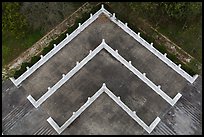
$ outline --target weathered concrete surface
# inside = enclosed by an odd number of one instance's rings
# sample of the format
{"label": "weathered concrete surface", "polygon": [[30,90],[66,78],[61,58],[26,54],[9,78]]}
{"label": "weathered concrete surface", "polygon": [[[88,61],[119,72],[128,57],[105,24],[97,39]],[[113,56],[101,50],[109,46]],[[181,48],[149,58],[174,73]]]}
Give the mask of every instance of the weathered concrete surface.
{"label": "weathered concrete surface", "polygon": [[15,87],[11,81],[9,80],[8,80],[4,82],[2,88],[2,133],[6,134],[9,132],[10,128],[17,124],[24,116],[32,110],[34,109],[34,108],[30,102],[26,99],[27,93],[24,88],[20,87],[20,88]]}
{"label": "weathered concrete surface", "polygon": [[[133,120],[128,116],[124,115],[128,115],[117,105],[105,94],[95,101],[73,124],[62,133],[63,135],[68,134],[143,134],[148,135],[148,133],[143,129]],[[181,99],[177,103],[174,108],[172,107],[161,115],[162,120],[153,131],[150,135],[183,134],[202,134],[202,83],[202,78],[203,77],[199,76],[194,85],[190,85],[186,86],[182,93],[183,95]],[[12,130],[7,130],[4,134],[57,134],[51,126],[46,122],[47,114],[39,115],[32,109],[29,110],[29,115],[22,117],[20,121],[25,121],[14,124],[15,128],[9,128]],[[3,102],[5,101],[15,94],[20,92],[12,92],[8,97],[7,87],[11,81],[3,82],[2,91],[2,96]],[[32,119],[36,114],[38,119],[41,119],[35,126],[31,126],[25,123],[29,121],[28,117]],[[4,119],[6,114],[12,109],[4,107],[5,103],[2,107],[2,119]],[[16,104],[15,107],[19,106],[14,99],[10,104]],[[24,98],[23,93],[18,97]],[[24,131],[19,128],[23,128],[28,128]],[[35,111],[42,111],[42,109],[38,109]],[[46,118],[40,118],[46,115]],[[33,121],[36,121],[36,119],[33,118]],[[15,87],[13,84],[11,87]],[[23,120],[26,118],[27,117],[27,120]],[[103,124],[101,127],[101,122]],[[111,124],[108,122],[112,122]],[[17,91],[17,89],[14,90]],[[21,133],[18,132],[21,131]]]}
{"label": "weathered concrete surface", "polygon": [[202,78],[200,75],[193,85],[190,84],[186,86],[182,92],[183,96],[181,98],[176,104],[176,105],[168,110],[161,119],[162,122],[158,124],[158,126],[153,130],[152,135],[159,134],[169,134],[188,135],[201,135],[202,133],[202,83]]}
{"label": "weathered concrete surface", "polygon": [[17,88],[10,80],[8,80],[3,83],[2,84],[2,111],[3,109],[2,114],[2,118],[6,116],[10,111],[17,107],[23,105],[26,101],[27,103],[27,99],[26,98],[28,94],[27,93],[24,88],[20,87],[21,88]]}
{"label": "weathered concrete surface", "polygon": [[135,110],[140,118],[148,125],[164,110],[170,105],[142,81],[119,62],[113,58],[110,54],[103,50],[99,54],[95,56],[95,58],[85,65],[80,71],[61,87],[49,98],[41,105],[51,116],[57,122],[59,126],[63,124],[69,117],[71,117],[72,113],[79,109],[87,100],[87,98],[92,96],[101,86],[103,82],[106,83],[107,87],[117,96],[120,96],[122,101],[132,110]]}
{"label": "weathered concrete surface", "polygon": [[[41,96],[47,91],[47,87],[52,86],[61,78],[63,73],[67,73],[75,66],[76,62],[82,60],[87,54],[88,56],[89,50],[95,49],[101,42],[102,38],[106,39],[107,44],[111,46],[114,49],[118,49],[119,53],[127,60],[131,60],[133,65],[140,71],[146,73],[148,78],[158,85],[161,85],[161,89],[166,92],[169,96],[173,98],[176,94],[174,91],[180,92],[185,85],[186,84],[186,80],[169,67],[145,48],[128,35],[121,29],[111,22],[105,17],[100,17],[75,38],[65,47],[60,51],[40,68],[29,77],[26,81],[22,83],[23,86],[26,90],[31,91],[31,96],[32,94],[36,100]],[[37,82],[41,80],[41,83]]]}
{"label": "weathered concrete surface", "polygon": [[[25,116],[15,124],[15,128],[11,128],[4,134],[33,134],[41,132],[40,128],[45,129],[47,126],[40,125],[39,123],[46,121],[47,116],[50,115],[57,121],[58,125],[62,124],[69,118],[70,114],[84,104],[88,97],[92,95],[100,88],[102,83],[106,82],[107,85],[115,94],[120,96],[122,101],[129,107],[137,111],[140,118],[147,124],[151,123],[157,115],[163,118],[162,122],[167,125],[165,121],[172,119],[171,117],[167,117],[166,112],[172,107],[160,97],[133,74],[113,58],[107,52],[102,52],[91,61],[78,73],[69,81],[64,85],[44,103],[42,105],[39,109],[44,111],[48,114],[41,114],[41,112],[31,113],[25,117]],[[102,38],[106,39],[106,42],[114,49],[118,49],[119,53],[127,60],[131,60],[133,65],[140,71],[146,73],[148,78],[158,85],[161,85],[162,90],[166,92],[170,97],[174,97],[177,93],[182,91],[188,94],[189,92],[185,88],[187,81],[171,69],[134,40],[115,25],[109,21],[104,17],[97,20],[86,29],[69,44],[65,47],[50,60],[38,70],[32,74],[29,78],[22,83],[22,87],[13,89],[13,92],[9,92],[10,96],[3,90],[3,96],[4,100],[10,98],[11,105],[15,100],[15,93],[23,93],[18,97],[25,101],[27,95],[31,94],[36,100],[47,91],[47,87],[55,84],[61,78],[63,73],[67,73],[75,66],[76,62],[81,60],[88,55],[89,51],[95,49],[101,42]],[[181,111],[181,114],[175,111],[180,118],[174,119],[172,128],[168,125],[170,129],[177,134],[200,134],[201,132],[200,128],[194,129],[196,132],[189,130],[188,132],[184,132],[185,130],[190,128],[191,124],[181,123],[182,116],[186,119],[190,119],[190,114],[185,115]],[[77,132],[77,128],[81,125],[75,125],[76,129],[72,129],[73,132],[66,130],[64,134],[74,133],[79,134],[100,134],[103,132],[99,128],[96,133],[89,129],[95,125],[91,125],[91,120],[90,127],[83,128],[83,125],[81,131]],[[108,129],[104,129],[104,134],[117,134],[116,132],[119,128],[123,129],[123,125],[116,124],[119,126],[112,130]],[[124,132],[124,134],[140,134],[145,131],[138,128],[133,131],[132,126],[130,129]],[[8,107],[6,102],[3,112],[2,119],[11,112],[12,109]],[[196,89],[201,92],[202,86],[198,79]],[[188,98],[191,102],[195,101],[201,93],[195,91],[199,94],[194,98]],[[22,90],[25,89],[26,93],[16,92]],[[118,119],[122,120],[123,116],[118,115]],[[201,126],[200,119],[197,120],[198,125]],[[104,112],[102,121],[105,121],[105,114]],[[106,118],[106,125],[108,128],[109,123]],[[175,131],[176,127],[181,129],[179,131]],[[188,127],[182,129],[183,124]],[[22,129],[26,127],[29,128],[24,131]],[[95,114],[97,119],[100,114]],[[195,111],[196,115],[201,111]],[[35,123],[36,118],[40,120]],[[198,105],[202,101],[197,101]],[[2,89],[6,90],[8,86]],[[79,118],[72,124],[76,123]],[[17,100],[15,104],[19,104]],[[36,113],[38,117],[34,117]],[[46,133],[46,131],[42,131],[42,133]],[[29,121],[29,118],[34,121]],[[28,108],[30,105],[26,104]],[[124,122],[126,119],[124,115]],[[99,119],[99,126],[101,122]],[[133,119],[132,121],[137,124]],[[89,124],[85,124],[86,127]]]}
{"label": "weathered concrete surface", "polygon": [[81,115],[81,116],[74,121],[63,133],[62,131],[62,135],[80,135],[84,134],[93,135],[110,135],[108,134],[115,135],[126,135],[133,134],[137,135],[142,133],[145,130],[140,126],[121,108],[106,94],[104,92],[98,99],[94,101],[95,102],[88,107]]}
{"label": "weathered concrete surface", "polygon": [[[10,129],[9,130],[9,134],[12,135],[29,135],[35,133],[35,132],[38,128],[40,126],[45,122],[45,119],[49,116],[46,113],[39,109],[33,109],[33,110],[29,112],[25,117],[24,115],[24,118],[18,122],[19,123],[15,125]],[[31,127],[33,128],[30,128]]]}

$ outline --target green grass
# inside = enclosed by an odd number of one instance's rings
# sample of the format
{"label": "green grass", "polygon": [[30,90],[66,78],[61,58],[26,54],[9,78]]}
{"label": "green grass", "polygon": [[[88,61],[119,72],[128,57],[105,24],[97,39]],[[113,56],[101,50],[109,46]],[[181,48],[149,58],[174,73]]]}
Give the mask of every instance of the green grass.
{"label": "green grass", "polygon": [[[89,12],[83,13],[80,17],[76,19],[74,25],[68,28],[64,33],[57,37],[57,39],[51,41],[48,46],[43,49],[41,53],[41,55],[45,55],[54,48],[54,44],[59,44],[62,40],[66,38],[66,35],[67,33],[70,34],[76,29],[77,29],[78,25],[78,23],[82,23],[81,24],[87,20],[90,16],[90,13],[94,13],[93,14],[100,9],[100,5],[97,6],[96,6]],[[18,78],[21,75],[27,70],[26,67],[29,66],[27,67],[32,67],[40,58],[39,56],[35,56],[33,57],[32,58],[30,62],[28,62],[22,63],[21,68],[19,70],[15,71],[14,76],[14,78]]]}
{"label": "green grass", "polygon": [[[182,23],[176,22],[174,19],[173,21],[169,20],[164,24],[161,23],[157,25],[157,30],[166,36],[180,47],[189,54],[195,58],[201,63],[202,61],[202,22],[201,18],[197,18],[197,19],[191,22],[191,26],[187,26],[187,28],[186,29],[182,29],[183,25]],[[118,2],[116,3],[112,2],[109,4],[111,8],[108,8],[112,10],[111,12],[112,14],[115,10],[116,16],[118,18],[124,22],[128,22],[133,24],[133,26],[137,24],[138,23],[137,20],[138,17],[143,19],[155,27],[156,25],[156,24],[155,20],[148,18],[148,13],[146,12],[145,11],[139,14],[137,13],[139,12],[133,12],[127,3],[122,3]],[[127,13],[129,13],[129,14],[127,17]],[[130,24],[127,25],[130,26]]]}
{"label": "green grass", "polygon": [[[176,57],[177,56],[172,54],[167,51],[164,45],[157,44],[153,38],[144,34],[145,33],[141,33],[141,35],[145,40],[151,42],[149,41],[154,42],[154,47],[162,53],[167,53],[167,57],[172,60],[172,61],[178,65],[179,64],[181,64],[183,69],[189,73],[192,76],[198,73],[199,73],[196,67],[195,66],[196,61],[193,61],[188,64],[184,64]],[[94,7],[90,12],[84,13],[77,19],[76,20],[74,25],[70,27],[62,34],[56,39],[50,42],[48,47],[44,48],[41,54],[44,55],[46,55],[49,51],[53,49],[54,45],[52,44],[58,44],[66,37],[66,33],[71,33],[78,27],[78,23],[82,23],[81,24],[85,21],[90,17],[90,13],[94,13],[93,14],[100,9],[100,5],[99,5],[95,7]],[[27,62],[22,64],[21,69],[15,72],[14,77],[17,78],[21,75],[26,71],[26,66],[28,66],[30,67],[37,62],[40,58],[35,56],[31,59],[31,62],[27,63]],[[118,11],[114,13],[118,14],[117,15],[117,18],[123,22],[128,22],[128,26],[133,30],[133,31],[138,32],[139,30],[134,23],[128,21],[128,17],[123,14],[120,14]],[[113,9],[108,6],[109,5],[104,4],[105,8],[112,13],[115,11]],[[5,54],[9,52],[9,49],[5,49]]]}
{"label": "green grass", "polygon": [[[36,28],[32,28],[33,26],[31,25],[25,29],[25,32],[28,32],[25,37],[20,37],[19,39],[15,39],[15,37],[10,35],[9,34],[9,33],[4,32],[2,36],[2,67],[4,67],[14,60],[15,59],[23,52],[27,50],[29,48],[36,42],[46,34],[49,29],[48,30],[47,26],[40,26]],[[64,15],[68,16],[72,14],[75,10],[84,4],[84,2],[72,2],[74,3],[70,3],[70,13]],[[39,19],[37,23],[38,24],[43,24],[44,22]],[[45,32],[44,28],[47,28]],[[29,23],[32,24],[33,22]],[[30,10],[33,11],[33,10],[34,9]],[[32,13],[35,14],[35,12]],[[27,20],[28,22],[30,21],[28,20]],[[47,23],[49,21],[48,19]],[[56,19],[55,22],[57,22]],[[45,13],[44,16],[46,15]],[[41,10],[40,8],[39,10]],[[28,12],[27,10],[26,12]]]}
{"label": "green grass", "polygon": [[27,49],[31,47],[34,43],[38,41],[43,35],[40,30],[37,30],[37,31],[27,34],[24,38],[16,39],[11,36],[7,35],[9,34],[4,34],[2,38],[2,64],[3,66],[6,65],[17,57],[23,52]]}
{"label": "green grass", "polygon": [[182,29],[181,25],[171,23],[163,25],[160,25],[160,27],[158,29],[160,32],[168,37],[174,42],[180,46],[178,47],[180,47],[192,56],[196,58],[199,62],[202,62],[202,24],[199,22],[195,22],[192,26],[186,29],[182,30]]}
{"label": "green grass", "polygon": [[[159,51],[164,54],[165,53],[167,53],[167,57],[176,64],[180,64],[182,65],[181,68],[185,70],[187,72],[192,76],[196,74],[199,74],[199,71],[195,64],[197,64],[197,62],[196,60],[192,60],[191,62],[187,64],[183,64],[177,57],[177,56],[173,54],[168,51],[167,50],[165,46],[157,43],[155,41],[151,35],[155,35],[154,34],[148,35],[144,34],[144,33],[139,31],[139,27],[138,29],[136,23],[131,20],[135,17],[127,16],[125,13],[131,12],[129,8],[128,10],[123,4],[114,3],[110,3],[111,6],[106,5],[105,8],[112,12],[111,13],[115,12],[116,13],[116,17],[123,22],[127,22],[129,27],[134,31],[136,32],[140,32],[141,33],[141,37],[145,39],[148,42],[153,42],[154,44],[153,46]],[[172,25],[176,28],[170,28],[172,29],[167,32],[171,33],[172,37],[181,36],[180,34],[175,31],[171,31],[177,29],[178,31],[178,27],[176,25]],[[192,39],[188,39],[192,42],[194,42],[194,38],[192,38],[192,34],[191,37]],[[195,46],[193,45],[187,44],[189,45],[188,46]],[[126,10],[124,13],[124,9],[126,8]],[[182,39],[177,39],[180,40],[184,40]],[[186,49],[188,47],[186,46],[185,46]],[[185,39],[187,39],[186,37]],[[182,46],[181,48],[183,48]],[[198,50],[199,52],[199,49]],[[202,56],[201,57],[202,59]]]}
{"label": "green grass", "polygon": [[26,69],[27,65],[29,67],[33,66],[33,64],[35,64],[39,59],[40,61],[40,57],[39,56],[36,56],[32,57],[30,62],[28,62],[22,63],[21,68],[19,70],[15,71],[14,78],[17,78],[21,75],[28,69]]}

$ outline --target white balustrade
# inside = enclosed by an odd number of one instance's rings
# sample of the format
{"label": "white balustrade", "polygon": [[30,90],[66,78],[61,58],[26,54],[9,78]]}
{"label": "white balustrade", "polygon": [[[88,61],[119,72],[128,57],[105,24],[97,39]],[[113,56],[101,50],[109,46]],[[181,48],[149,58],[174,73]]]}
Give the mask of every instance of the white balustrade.
{"label": "white balustrade", "polygon": [[[198,76],[197,74],[192,77],[193,76],[191,76],[181,68],[178,68],[176,64],[159,52],[158,50],[153,47],[153,43],[150,44],[146,41],[140,36],[140,34],[139,32],[136,36],[135,33],[135,32],[123,23],[122,24],[120,20],[116,21],[115,20],[115,19],[110,18],[110,20],[117,24],[120,27],[131,36],[135,39],[142,45],[145,47],[160,59],[170,67],[183,77],[192,84],[196,79]],[[111,13],[109,12],[105,9],[102,11],[105,15],[106,13],[106,16],[110,17]],[[113,15],[114,17],[114,14]]]}
{"label": "white balustrade", "polygon": [[80,31],[76,31],[79,29],[74,30],[69,36],[68,32],[66,35],[67,36],[64,40],[59,43],[57,48],[54,48],[49,52],[42,58],[36,63],[27,71],[25,72],[20,76],[16,79],[13,77],[10,78],[10,79],[15,85],[15,86],[19,87],[17,86],[33,73],[46,62],[52,57],[66,45],[74,38],[83,30],[88,26],[95,20],[99,17],[98,16],[102,13],[103,9],[104,11],[103,4],[101,10],[97,11],[92,17],[92,18],[87,19],[82,25],[80,23]]}
{"label": "white balustrade", "polygon": [[132,118],[150,134],[160,121],[161,120],[158,116],[150,125],[151,126],[146,125],[142,119],[141,119],[137,116],[135,111],[131,111],[120,99],[120,97],[116,97],[106,86],[104,82],[103,85],[91,98],[89,97],[88,96],[88,100],[82,107],[81,105],[80,109],[75,112],[73,112],[73,114],[60,128],[54,120],[50,117],[47,119],[48,123],[55,129],[58,134],[61,134],[68,126],[86,110],[102,93],[105,93],[119,105],[128,115]]}

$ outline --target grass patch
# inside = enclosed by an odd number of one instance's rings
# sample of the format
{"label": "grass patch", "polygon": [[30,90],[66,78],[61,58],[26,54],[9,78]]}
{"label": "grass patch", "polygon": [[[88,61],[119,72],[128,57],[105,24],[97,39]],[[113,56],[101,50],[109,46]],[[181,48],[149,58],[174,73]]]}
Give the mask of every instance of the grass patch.
{"label": "grass patch", "polygon": [[29,66],[27,67],[32,67],[33,65],[34,64],[41,59],[40,58],[39,56],[35,56],[33,57],[32,57],[30,62],[28,62],[22,63],[21,68],[19,70],[15,71],[14,76],[15,80],[16,79],[21,75],[27,70],[26,67]]}
{"label": "grass patch", "polygon": [[[97,6],[96,6],[89,12],[83,13],[79,19],[78,17],[75,21],[74,25],[70,27],[63,33],[54,40],[51,41],[48,46],[44,48],[40,54],[44,56],[50,51],[54,48],[54,44],[56,44],[56,45],[60,43],[60,42],[66,38],[66,35],[67,33],[70,34],[75,30],[78,28],[78,23],[82,23],[81,24],[87,20],[90,16],[90,13],[92,13],[92,14],[96,12],[100,9],[101,6],[99,5]],[[14,78],[16,78],[16,79],[20,76],[27,70],[26,67],[29,66],[27,67],[32,67],[39,59],[40,61],[40,57],[39,56],[36,56],[32,57],[30,62],[28,62],[22,63],[21,68],[14,73]],[[8,52],[5,53],[7,53],[9,52],[6,50],[4,50]]]}
{"label": "grass patch", "polygon": [[[48,16],[52,17],[56,15],[55,11],[58,11],[58,13],[62,11],[66,11],[62,8],[63,9],[58,9],[56,8],[52,9],[52,5],[56,7],[54,3],[46,3],[42,4],[38,3],[39,4],[35,3],[35,6],[30,6],[32,7],[28,8],[22,3],[20,3],[20,7],[21,9],[20,14],[22,14],[26,16],[27,22],[29,26],[23,29],[26,33],[25,37],[22,37],[22,35],[20,35],[19,39],[16,39],[14,35],[12,36],[7,32],[6,31],[2,31],[2,67],[4,67],[14,60],[17,57],[23,52],[25,51],[46,34],[48,30],[52,28],[52,25],[49,25],[49,21],[58,22],[62,22],[59,20],[63,20],[63,18],[59,19],[60,18],[47,18]],[[63,14],[63,17],[66,17],[70,15],[77,9],[85,3],[83,2],[72,2],[68,3],[68,9],[66,13],[67,14]],[[45,8],[47,4],[47,8],[51,8],[54,12],[45,13]],[[44,12],[41,16],[36,15],[36,10],[39,10]],[[65,5],[62,3],[58,3],[57,6],[62,7]],[[12,18],[16,16],[12,16],[11,18]],[[37,22],[32,22],[35,20]],[[43,24],[47,24],[46,26]],[[32,14],[33,16],[29,15]]]}
{"label": "grass patch", "polygon": [[199,74],[199,71],[197,67],[195,67],[195,63],[196,63],[195,61],[191,61],[190,63],[185,64],[180,61],[175,54],[170,53],[166,48],[164,45],[161,45],[155,42],[155,40],[153,38],[146,35],[142,33],[141,34],[141,35],[145,40],[149,42],[150,41],[154,42],[154,45],[153,45],[158,51],[162,53],[162,54],[167,53],[167,57],[176,64],[178,65],[181,64],[181,68],[186,71],[189,75],[194,76],[195,74]]}
{"label": "grass patch", "polygon": [[6,65],[13,60],[23,52],[36,42],[43,36],[42,32],[39,30],[36,31],[28,34],[23,38],[17,39],[16,39],[11,36],[8,34],[4,34],[2,37],[2,66],[4,66]]}
{"label": "grass patch", "polygon": [[[121,10],[114,11],[114,9],[107,5],[105,5],[106,10],[107,9],[113,13],[113,12],[117,14],[116,15],[117,19],[118,19],[125,23],[126,21],[128,24],[129,28],[131,28],[135,33],[140,32],[141,37],[147,41],[148,42],[152,42],[155,44],[153,45],[159,52],[163,53],[161,54],[167,53],[167,57],[176,64],[180,64],[182,65],[181,68],[186,71],[186,72],[192,76],[196,74],[199,74],[199,71],[197,67],[195,66],[196,62],[195,60],[194,60],[187,64],[182,63],[177,57],[177,56],[173,54],[168,51],[167,50],[165,46],[157,43],[155,42],[154,38],[139,31],[139,27],[138,29],[134,22],[130,22],[127,16],[125,15],[123,10]],[[120,6],[118,7],[117,8],[121,7],[120,8],[122,9],[122,7]],[[121,11],[122,13],[119,12]]]}
{"label": "grass patch", "polygon": [[196,58],[199,62],[202,62],[202,26],[200,22],[198,21],[199,22],[194,21],[196,22],[191,26],[185,29],[182,29],[181,25],[176,24],[174,23],[170,23],[164,26],[163,24],[159,25],[159,26],[158,30],[162,33],[168,37],[181,47],[184,50],[192,56]]}
{"label": "grass patch", "polygon": [[[41,54],[42,55],[44,56],[45,55],[54,48],[54,44],[59,44],[62,40],[66,38],[66,33],[70,34],[78,27],[78,23],[82,23],[81,24],[87,20],[90,16],[90,13],[94,14],[96,12],[101,8],[101,5],[97,5],[89,12],[83,13],[79,19],[78,17],[75,21],[74,25],[70,27],[62,34],[56,39],[51,41],[48,46],[44,48]],[[194,62],[190,64],[183,64],[176,56],[176,55],[169,53],[164,45],[157,44],[153,38],[144,34],[145,33],[140,32],[141,33],[141,37],[145,39],[146,41],[155,43],[154,44],[154,47],[159,51],[164,54],[165,53],[167,53],[167,57],[171,60],[176,64],[180,64],[182,65],[181,68],[185,70],[187,72],[192,76],[198,73],[198,71],[196,67],[192,67]],[[120,14],[119,12],[115,12],[111,7],[106,4],[104,4],[105,10],[106,8],[109,12],[113,13],[113,12],[117,14],[117,16],[116,17],[123,22],[127,22],[129,27],[134,31],[139,33],[139,30],[134,23],[127,21],[129,20],[127,16],[124,16],[124,14]],[[36,63],[40,58],[41,57],[38,57],[34,56],[29,63],[23,63],[20,69],[21,70],[19,70],[15,72],[14,77],[17,78],[21,75],[27,70],[26,67],[28,66],[30,67]]]}

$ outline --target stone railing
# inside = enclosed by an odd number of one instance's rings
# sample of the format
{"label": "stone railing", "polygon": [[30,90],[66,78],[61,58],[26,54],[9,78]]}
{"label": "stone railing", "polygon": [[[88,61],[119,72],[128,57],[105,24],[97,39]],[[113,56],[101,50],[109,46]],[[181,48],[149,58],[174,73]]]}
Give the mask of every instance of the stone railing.
{"label": "stone railing", "polygon": [[178,73],[188,81],[192,84],[197,78],[198,76],[197,74],[192,77],[193,76],[191,76],[186,72],[182,69],[180,64],[177,66],[176,64],[166,57],[166,52],[164,55],[157,50],[157,49],[153,47],[153,43],[150,44],[146,41],[140,36],[140,33],[136,34],[133,30],[128,27],[127,23],[124,24],[124,23],[117,19],[116,18],[115,13],[112,14],[107,11],[107,10],[103,8],[103,13],[110,18],[110,20],[114,22],[116,24],[131,36],[136,40],[142,45],[150,51],[160,59],[164,62],[170,67]]}
{"label": "stone railing", "polygon": [[173,106],[179,99],[182,95],[179,93],[172,99],[164,92],[161,90],[161,86],[160,85],[156,86],[153,82],[146,77],[146,73],[143,73],[143,74],[138,70],[131,64],[131,61],[127,61],[120,55],[119,54],[117,50],[115,51],[109,46],[105,43],[104,44],[104,48],[113,56],[125,66],[137,76],[145,83],[151,88],[159,95],[164,99],[171,105]]}
{"label": "stone railing", "polygon": [[21,64],[26,61],[28,61],[30,60],[32,56],[38,55],[43,49],[44,48],[54,39],[55,39],[60,35],[66,31],[68,27],[72,26],[75,22],[75,20],[78,16],[80,14],[91,10],[93,6],[87,2],[85,3],[73,13],[49,32],[38,41],[30,48],[28,49],[24,52],[17,58],[11,62],[5,67],[9,69],[6,71],[9,71],[13,69],[17,69],[20,68]]}
{"label": "stone railing", "polygon": [[67,81],[75,74],[89,61],[100,51],[102,51],[100,50],[104,48],[102,47],[104,46],[100,45],[93,51],[90,51],[89,55],[84,58],[80,63],[78,62],[77,61],[76,66],[65,75],[66,74],[62,74],[62,79],[57,82],[52,88],[48,87],[48,91],[41,97],[36,102],[35,99],[30,95],[26,98],[32,103],[35,108],[36,108],[41,105],[44,101],[57,91],[57,89],[58,89]]}
{"label": "stone railing", "polygon": [[106,86],[104,82],[102,86],[92,97],[88,97],[88,99],[84,105],[79,108],[75,113],[74,111],[72,115],[60,128],[57,124],[52,118],[53,117],[49,117],[47,120],[50,125],[55,129],[58,134],[60,134],[76,119],[83,113],[86,109],[87,108],[103,93],[105,93],[119,105],[128,115],[132,118],[150,134],[160,121],[161,120],[158,116],[150,125],[151,126],[146,125],[143,120],[138,117],[136,113],[136,111],[133,111],[124,104],[120,98],[121,97],[116,97]]}
{"label": "stone railing", "polygon": [[107,52],[108,52],[126,67],[131,71],[145,83],[172,106],[177,102],[182,95],[179,93],[172,99],[164,92],[161,90],[161,86],[160,85],[156,86],[153,82],[146,77],[146,73],[143,73],[143,74],[138,70],[131,64],[131,61],[127,61],[120,55],[119,54],[117,50],[115,51],[109,46],[106,44],[104,39],[103,39],[101,44],[95,49],[92,51],[90,50],[89,54],[80,62],[77,61],[76,66],[70,71],[65,75],[66,74],[62,74],[62,77],[52,88],[48,87],[48,91],[41,97],[36,101],[30,94],[27,98],[33,105],[36,108],[40,106],[43,102],[53,94],[65,83],[74,75],[86,64],[94,57],[103,49],[107,50]]}
{"label": "stone railing", "polygon": [[35,71],[40,67],[52,57],[66,45],[82,31],[95,20],[96,20],[101,13],[100,9],[98,12],[97,12],[93,15],[91,14],[89,19],[82,24],[82,26],[79,22],[79,27],[75,30],[69,35],[68,33],[67,36],[67,37],[57,45],[55,44],[53,49],[47,53],[44,57],[41,54],[41,59],[30,68],[28,68],[26,72],[24,72],[21,76],[16,79],[13,77],[9,79],[17,86],[28,77]]}
{"label": "stone railing", "polygon": [[79,23],[79,27],[69,35],[67,33],[67,37],[61,42],[56,46],[47,54],[40,60],[30,68],[18,78],[17,79],[11,78],[10,78],[13,83],[17,86],[24,80],[28,77],[36,70],[42,65],[49,59],[53,56],[61,49],[67,44],[95,20],[98,18],[101,13],[103,13],[110,18],[110,20],[117,24],[120,27],[131,36],[141,44],[169,66],[170,67],[182,76],[188,81],[191,83],[192,83],[196,80],[198,76],[197,74],[192,77],[182,69],[180,64],[177,66],[176,64],[166,57],[166,54],[163,55],[163,54],[153,47],[153,43],[150,44],[147,42],[141,37],[140,38],[140,33],[137,34],[132,30],[128,27],[127,23],[124,24],[124,23],[117,19],[116,21],[115,13],[113,13],[113,15],[106,10],[103,5],[102,5],[101,9],[94,14],[95,15],[90,14],[90,18],[81,25],[81,23]]}

